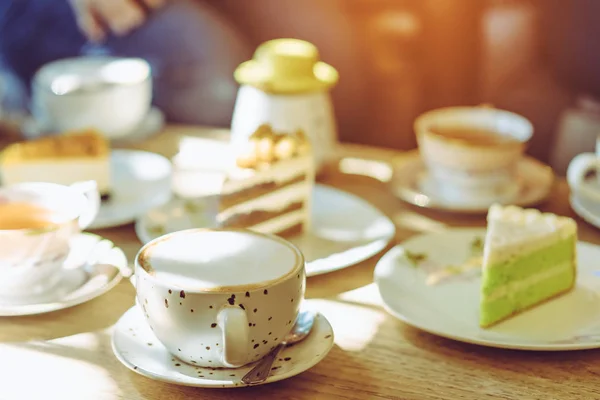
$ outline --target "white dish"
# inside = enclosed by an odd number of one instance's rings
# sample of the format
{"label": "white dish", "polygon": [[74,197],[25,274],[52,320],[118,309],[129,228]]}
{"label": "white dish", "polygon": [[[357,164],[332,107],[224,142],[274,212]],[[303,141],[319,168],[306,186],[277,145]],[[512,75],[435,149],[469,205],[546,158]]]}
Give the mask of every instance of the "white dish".
{"label": "white dish", "polygon": [[[142,313],[136,305],[125,313],[116,324],[113,332],[112,341],[113,352],[119,361],[132,371],[152,379],[179,385],[212,388],[225,388],[249,386],[241,381],[242,377],[252,368],[253,364],[235,369],[222,368],[216,369],[199,367],[184,363],[173,356],[156,338],[147,324]],[[299,374],[309,369],[325,358],[334,345],[333,329],[325,317],[319,313],[310,334],[306,339],[293,346],[283,349],[273,367],[271,374],[263,384],[279,381]]]}
{"label": "white dish", "polygon": [[[479,328],[478,312],[480,281],[479,269],[475,269],[452,277],[435,285],[429,285],[425,282],[431,272],[449,265],[459,265],[472,257],[472,244],[475,239],[484,237],[486,229],[450,229],[444,232],[416,236],[395,247],[382,257],[375,269],[375,281],[387,310],[393,315],[410,325],[436,335],[464,342],[493,347],[526,350],[551,351],[580,350],[600,347],[600,269],[597,262],[600,257],[600,247],[587,243],[579,242],[577,247],[578,255],[578,276],[575,290],[531,309],[488,329]],[[415,268],[405,257],[404,251],[426,254],[426,259]]]}
{"label": "white dish", "polygon": [[112,186],[110,198],[102,203],[98,216],[88,229],[99,229],[118,226],[133,222],[136,218],[151,209],[167,202],[172,196],[171,188],[172,168],[170,161],[161,155],[149,152],[133,150],[111,150],[111,182]]}
{"label": "white dish", "polygon": [[[137,128],[124,137],[112,140],[114,144],[127,143],[139,141],[147,139],[158,133],[163,129],[165,120],[163,112],[159,109],[155,107],[152,107],[144,119]],[[29,138],[35,138],[52,132],[38,123],[33,117],[27,117],[22,122],[21,127],[24,137]]]}
{"label": "white dish", "polygon": [[91,300],[109,291],[119,283],[128,266],[126,257],[122,250],[115,246],[112,242],[94,234],[84,233],[73,238],[71,251],[65,263],[62,277],[55,287],[40,295],[15,298],[0,298],[0,316],[20,316],[46,313],[71,307]]}
{"label": "white dish", "polygon": [[570,198],[570,202],[571,206],[575,213],[585,221],[590,224],[596,227],[596,228],[600,228],[600,204],[594,202],[593,200],[584,198],[583,196],[577,194],[576,192],[572,192]]}
{"label": "white dish", "polygon": [[[313,193],[312,230],[288,239],[299,247],[307,261],[306,268],[307,276],[313,276],[334,271],[354,265],[371,257],[383,250],[395,235],[395,227],[392,221],[372,205],[358,197],[343,191],[328,186],[317,184]],[[146,243],[166,233],[197,227],[214,227],[218,201],[218,197],[208,197],[197,200],[188,200],[174,199],[169,203],[150,211],[137,220],[135,229],[139,239]]]}
{"label": "white dish", "polygon": [[539,204],[549,195],[554,179],[554,174],[551,168],[530,157],[525,157],[518,163],[517,180],[519,187],[512,198],[498,199],[489,198],[485,199],[474,199],[468,202],[457,202],[442,198],[436,191],[437,185],[433,182],[418,151],[414,151],[402,156],[399,161],[394,167],[394,173],[390,183],[393,191],[399,198],[408,203],[418,207],[462,213],[486,213],[490,205],[495,202],[508,203],[524,207]]}

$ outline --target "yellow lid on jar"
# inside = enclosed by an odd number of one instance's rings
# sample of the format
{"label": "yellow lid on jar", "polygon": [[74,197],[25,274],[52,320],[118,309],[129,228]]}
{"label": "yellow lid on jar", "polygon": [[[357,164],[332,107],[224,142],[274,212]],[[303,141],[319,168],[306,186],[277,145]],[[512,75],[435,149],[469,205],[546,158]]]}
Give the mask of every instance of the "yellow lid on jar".
{"label": "yellow lid on jar", "polygon": [[252,86],[268,93],[277,94],[294,94],[328,90],[337,83],[339,76],[335,68],[321,61],[318,50],[314,45],[306,41],[295,39],[274,39],[261,44],[254,53],[253,59],[242,63],[236,70],[234,74],[235,79],[239,84]]}

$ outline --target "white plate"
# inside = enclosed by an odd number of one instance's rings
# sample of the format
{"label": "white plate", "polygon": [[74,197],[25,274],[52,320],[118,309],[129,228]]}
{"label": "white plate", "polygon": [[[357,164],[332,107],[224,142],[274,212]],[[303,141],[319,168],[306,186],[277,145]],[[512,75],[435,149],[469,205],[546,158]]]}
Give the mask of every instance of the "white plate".
{"label": "white plate", "polygon": [[[155,380],[181,385],[210,388],[224,388],[248,386],[240,380],[252,368],[253,364],[235,369],[220,368],[216,369],[199,367],[184,363],[173,356],[156,338],[147,324],[139,308],[134,306],[124,314],[116,324],[112,338],[112,345],[113,351],[118,360],[128,368],[139,374]],[[299,374],[311,368],[323,359],[333,347],[334,340],[332,327],[324,316],[319,313],[310,334],[307,338],[293,346],[283,349],[273,367],[273,371],[263,384],[279,381]]]}
{"label": "white plate", "polygon": [[[484,238],[485,229],[451,229],[443,232],[416,236],[395,247],[382,257],[375,270],[375,280],[386,308],[390,313],[408,324],[433,334],[460,341],[492,347],[526,350],[554,351],[587,349],[600,347],[600,266],[597,261],[600,257],[600,247],[587,243],[579,242],[577,247],[578,255],[578,275],[575,290],[535,307],[488,329],[480,329],[478,316],[480,276],[477,270],[461,274],[432,286],[425,283],[431,271],[450,265],[460,265],[473,256],[471,245],[475,238]],[[406,260],[404,249],[414,253],[423,253],[427,255],[427,259],[416,267]]]}
{"label": "white plate", "polygon": [[[328,186],[317,184],[313,193],[312,230],[287,239],[297,245],[303,253],[307,261],[306,270],[308,277],[338,270],[361,262],[375,255],[385,248],[395,235],[395,227],[392,221],[372,205],[358,197],[343,191]],[[176,199],[145,214],[136,222],[136,232],[141,242],[146,243],[164,234],[189,228],[214,226],[218,199],[213,197],[193,201]]]}
{"label": "white plate", "polygon": [[128,266],[125,254],[110,241],[89,233],[77,235],[72,241],[72,249],[65,263],[62,279],[49,291],[34,297],[29,297],[14,299],[0,298],[0,316],[20,316],[46,313],[71,307],[91,300],[107,292],[118,284],[122,278],[122,272],[126,271]]}
{"label": "white plate", "polygon": [[99,214],[89,229],[99,229],[118,226],[133,222],[136,218],[153,208],[168,201],[172,194],[171,190],[172,168],[170,161],[164,157],[155,153],[133,150],[111,150],[111,181],[112,187],[110,199],[102,203]]}
{"label": "white plate", "polygon": [[[408,203],[420,207],[462,213],[487,213],[489,206],[499,200],[493,199],[486,201],[477,200],[467,203],[459,203],[441,198],[436,192],[437,185],[431,183],[426,167],[418,151],[414,151],[400,157],[400,161],[395,165],[392,179],[390,183],[392,190],[399,198]],[[550,193],[554,179],[554,174],[551,168],[530,157],[524,157],[518,164],[517,178],[519,189],[513,199],[503,201],[523,207],[530,206],[541,203]]]}

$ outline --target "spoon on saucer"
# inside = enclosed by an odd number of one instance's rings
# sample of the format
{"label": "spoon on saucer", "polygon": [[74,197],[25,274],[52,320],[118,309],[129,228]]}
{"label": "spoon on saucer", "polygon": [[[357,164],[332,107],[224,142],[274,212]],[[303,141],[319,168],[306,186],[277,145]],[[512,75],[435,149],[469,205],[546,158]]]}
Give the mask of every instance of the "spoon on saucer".
{"label": "spoon on saucer", "polygon": [[271,368],[280,351],[285,347],[301,341],[308,336],[313,326],[316,315],[313,311],[308,310],[300,312],[292,329],[286,336],[283,341],[264,357],[242,378],[242,382],[249,384],[253,384],[262,382],[266,380],[270,374]]}

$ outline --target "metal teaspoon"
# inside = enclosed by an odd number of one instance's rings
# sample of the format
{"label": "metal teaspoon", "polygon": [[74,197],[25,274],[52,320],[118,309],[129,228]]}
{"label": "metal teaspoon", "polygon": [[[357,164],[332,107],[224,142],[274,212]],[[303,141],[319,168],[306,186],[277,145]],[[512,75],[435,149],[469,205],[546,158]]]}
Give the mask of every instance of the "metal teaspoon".
{"label": "metal teaspoon", "polygon": [[242,378],[242,382],[249,384],[253,384],[262,382],[268,378],[272,366],[280,351],[287,346],[301,341],[308,336],[313,326],[316,315],[313,311],[304,311],[300,312],[290,333],[288,333],[282,342],[278,345],[264,357]]}

